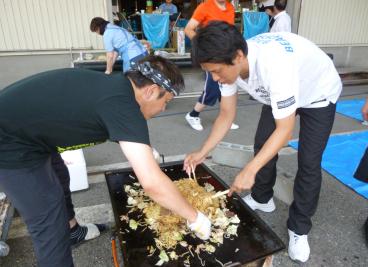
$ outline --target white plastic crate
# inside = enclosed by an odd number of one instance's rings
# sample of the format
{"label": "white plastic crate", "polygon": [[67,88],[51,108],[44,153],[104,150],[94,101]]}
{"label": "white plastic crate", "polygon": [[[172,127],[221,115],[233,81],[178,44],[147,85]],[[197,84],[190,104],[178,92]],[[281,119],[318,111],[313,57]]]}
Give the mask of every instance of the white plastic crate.
{"label": "white plastic crate", "polygon": [[86,189],[89,187],[88,180],[86,165],[85,159],[84,156],[82,149],[77,149],[79,150],[68,151],[61,153],[61,156],[65,162],[68,168],[70,176],[70,189],[72,192]]}

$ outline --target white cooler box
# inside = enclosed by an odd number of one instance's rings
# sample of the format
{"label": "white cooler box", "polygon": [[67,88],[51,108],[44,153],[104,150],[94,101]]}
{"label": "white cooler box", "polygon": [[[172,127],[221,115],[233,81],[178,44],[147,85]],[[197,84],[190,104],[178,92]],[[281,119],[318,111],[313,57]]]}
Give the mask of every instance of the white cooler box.
{"label": "white cooler box", "polygon": [[68,151],[61,153],[61,156],[65,162],[68,168],[70,176],[70,189],[73,193],[75,191],[87,189],[89,187],[88,180],[86,165],[84,155],[82,149],[77,149],[79,150]]}

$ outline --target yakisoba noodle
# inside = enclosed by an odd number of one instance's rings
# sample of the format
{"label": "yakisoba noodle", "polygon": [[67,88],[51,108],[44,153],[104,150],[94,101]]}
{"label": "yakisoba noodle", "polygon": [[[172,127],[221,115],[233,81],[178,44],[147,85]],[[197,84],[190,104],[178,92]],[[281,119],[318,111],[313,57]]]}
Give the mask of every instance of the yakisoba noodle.
{"label": "yakisoba noodle", "polygon": [[[133,219],[129,221],[129,225],[133,229],[132,225],[138,224],[143,227],[147,227],[153,231],[156,235],[155,241],[156,247],[162,251],[175,249],[179,242],[184,247],[186,242],[182,241],[184,236],[188,234],[192,234],[187,227],[185,219],[161,207],[146,196],[143,190],[137,182],[132,186],[126,186],[125,189],[128,195],[128,203],[131,209],[125,219],[129,220],[129,213],[134,211],[141,210],[145,216],[141,221],[132,223]],[[208,216],[212,223],[211,237],[209,241],[203,241],[204,245],[200,245],[192,249],[199,250],[205,250],[210,253],[213,253],[215,248],[210,244],[222,244],[224,235],[228,236],[236,235],[236,231],[239,220],[236,215],[231,216],[227,215],[228,211],[226,207],[226,196],[222,196],[217,198],[211,198],[215,193],[213,186],[206,183],[204,187],[199,185],[194,179],[184,178],[174,182],[178,189],[187,201],[196,209]]]}

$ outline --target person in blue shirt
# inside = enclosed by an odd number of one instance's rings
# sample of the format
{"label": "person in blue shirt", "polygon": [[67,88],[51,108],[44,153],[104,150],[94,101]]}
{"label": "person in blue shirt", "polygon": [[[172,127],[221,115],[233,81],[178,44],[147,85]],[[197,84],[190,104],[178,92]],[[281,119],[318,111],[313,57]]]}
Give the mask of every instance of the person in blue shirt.
{"label": "person in blue shirt", "polygon": [[127,72],[130,68],[131,63],[132,61],[136,62],[141,59],[148,55],[148,53],[144,46],[133,35],[123,28],[119,27],[100,17],[96,17],[91,20],[90,26],[90,30],[94,32],[103,36],[103,40],[106,53],[106,61],[107,61],[105,74],[110,74],[113,70],[113,66],[115,62],[119,55],[123,61],[123,72]]}
{"label": "person in blue shirt", "polygon": [[168,12],[170,16],[175,14],[179,12],[178,11],[176,5],[172,3],[172,0],[165,0],[165,3],[163,3],[159,6],[159,10],[160,9],[162,13],[167,12]]}

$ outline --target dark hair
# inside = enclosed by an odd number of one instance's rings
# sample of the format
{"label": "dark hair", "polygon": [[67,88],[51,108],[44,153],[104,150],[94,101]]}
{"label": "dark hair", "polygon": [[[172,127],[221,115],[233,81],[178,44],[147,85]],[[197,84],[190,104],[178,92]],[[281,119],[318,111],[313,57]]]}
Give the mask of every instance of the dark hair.
{"label": "dark hair", "polygon": [[[185,86],[183,77],[179,69],[175,64],[168,60],[162,57],[150,55],[138,61],[138,64],[145,62],[149,62],[151,67],[161,72],[164,76],[170,80],[171,84],[175,90],[178,96],[181,91],[183,91]],[[125,76],[132,80],[135,85],[139,88],[141,88],[145,86],[155,84],[151,79],[145,77],[140,71],[136,70],[130,70],[125,73]],[[164,95],[166,90],[161,92],[160,97]]]}
{"label": "dark hair", "polygon": [[248,49],[247,44],[241,33],[236,28],[236,27],[225,22],[219,21],[214,21],[209,23],[206,27],[199,29],[192,41],[192,52],[191,54],[193,63],[196,65],[203,63],[223,63],[228,65],[232,65],[238,51],[241,50],[245,56],[248,54]]}
{"label": "dark hair", "polygon": [[99,31],[99,32],[102,36],[105,30],[106,26],[109,22],[104,19],[100,17],[95,17],[91,20],[90,25],[90,30],[93,32],[97,32],[98,29]]}
{"label": "dark hair", "polygon": [[287,4],[287,0],[275,0],[274,6],[277,10],[281,10],[282,11],[286,9]]}

